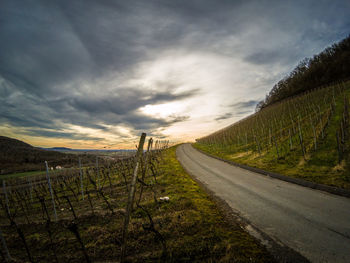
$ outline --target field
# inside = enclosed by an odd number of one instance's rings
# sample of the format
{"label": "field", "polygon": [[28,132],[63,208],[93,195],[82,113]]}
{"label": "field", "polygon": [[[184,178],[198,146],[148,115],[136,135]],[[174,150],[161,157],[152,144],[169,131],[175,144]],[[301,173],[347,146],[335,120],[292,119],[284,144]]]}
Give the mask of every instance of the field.
{"label": "field", "polygon": [[[248,262],[269,262],[274,261],[263,246],[243,230],[241,225],[227,220],[223,212],[215,203],[184,171],[176,159],[174,147],[166,149],[167,144],[159,142],[153,146],[150,141],[149,150],[132,158],[98,164],[94,167],[72,169],[48,173],[51,181],[44,175],[28,176],[4,181],[1,197],[0,228],[3,238],[7,245],[8,251],[1,249],[1,256],[5,259],[11,257],[18,261],[43,262],[94,262],[98,261],[119,262]],[[169,196],[169,200],[161,201],[160,197]],[[134,182],[136,191],[132,192]]]}
{"label": "field", "polygon": [[21,172],[10,174],[1,175],[1,180],[7,180],[11,178],[23,177],[32,176],[40,175],[44,175],[47,173],[43,171],[30,171],[28,172]]}
{"label": "field", "polygon": [[289,176],[305,179],[314,182],[343,188],[350,189],[350,160],[349,151],[350,147],[349,112],[350,81],[331,86],[320,88],[269,106],[250,116],[228,127],[203,138],[198,139],[194,146],[204,151],[228,160],[269,171],[277,172]]}

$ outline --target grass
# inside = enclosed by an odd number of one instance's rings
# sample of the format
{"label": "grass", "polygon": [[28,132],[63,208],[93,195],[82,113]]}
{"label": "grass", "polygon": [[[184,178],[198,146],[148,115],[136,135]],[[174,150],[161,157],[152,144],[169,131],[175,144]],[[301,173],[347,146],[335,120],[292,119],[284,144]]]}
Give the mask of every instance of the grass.
{"label": "grass", "polygon": [[[163,250],[160,239],[152,232],[146,230],[149,222],[146,214],[141,208],[135,208],[131,216],[127,248],[127,262],[273,262],[272,257],[260,243],[246,232],[239,224],[226,218],[224,212],[184,170],[176,158],[176,147],[172,147],[164,152],[160,161],[156,187],[157,197],[166,196],[170,198],[170,202],[162,202],[157,206],[153,198],[153,193],[146,187],[141,204],[152,216],[156,230],[166,239],[167,257],[162,257]],[[94,214],[89,213],[88,206],[81,205],[75,209],[80,210],[78,219],[74,221],[78,224],[81,236],[90,258],[94,262],[118,262],[120,254],[120,245],[123,220],[123,212],[121,208],[114,215],[103,209],[103,202],[99,203],[94,199],[96,210]],[[66,226],[72,220],[63,216],[58,223],[52,223],[53,238],[57,254],[60,262],[81,262],[83,257],[74,235],[67,231]],[[19,225],[25,234],[35,262],[46,262],[52,260],[52,252],[44,223],[35,223],[27,224],[23,223]],[[0,227],[8,244],[11,254],[18,259],[26,260],[25,250],[14,229],[2,218]],[[147,183],[154,183],[154,178],[150,175],[147,179]],[[125,207],[125,202],[123,198],[117,206]],[[117,194],[125,197],[125,192]],[[135,195],[138,196],[139,188]]]}
{"label": "grass", "polygon": [[[263,152],[260,156],[257,152],[247,151],[235,148],[231,145],[212,145],[200,143],[194,143],[194,147],[208,153],[226,160],[228,160],[269,171],[276,172],[284,175],[307,180],[313,182],[343,188],[350,189],[350,152],[349,154],[350,143],[348,138],[346,145],[347,150],[341,163],[338,163],[338,156],[336,134],[336,130],[338,129],[344,104],[343,96],[338,96],[336,103],[335,111],[325,131],[325,138],[318,141],[317,150],[310,149],[304,159],[302,155],[297,143],[292,150],[282,157],[277,158],[275,151]],[[350,95],[349,88],[346,92],[348,98]]]}
{"label": "grass", "polygon": [[164,159],[164,163],[163,168],[166,175],[161,178],[160,183],[166,188],[166,193],[170,198],[171,202],[167,204],[170,213],[168,216],[173,226],[178,238],[172,240],[171,244],[177,259],[183,259],[190,262],[196,261],[217,262],[268,262],[272,260],[263,247],[257,243],[257,241],[244,231],[239,225],[228,221],[215,203],[183,169],[175,157],[175,147],[169,149]]}
{"label": "grass", "polygon": [[24,172],[14,173],[10,174],[0,175],[0,179],[3,180],[15,178],[29,176],[33,176],[45,174],[45,171],[27,171],[29,172]]}

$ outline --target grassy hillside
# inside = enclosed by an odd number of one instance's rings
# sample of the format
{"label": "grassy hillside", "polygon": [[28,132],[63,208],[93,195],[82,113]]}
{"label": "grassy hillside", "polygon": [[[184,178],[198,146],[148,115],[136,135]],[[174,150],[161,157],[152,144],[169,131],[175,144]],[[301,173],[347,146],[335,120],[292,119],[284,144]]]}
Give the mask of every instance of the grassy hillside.
{"label": "grassy hillside", "polygon": [[[72,154],[68,154],[62,153],[55,151],[49,151],[37,148],[30,145],[19,140],[2,136],[0,136],[0,174],[8,174],[10,173],[21,172],[43,170],[45,170],[44,161],[48,161],[51,166],[76,164],[78,156]],[[93,157],[85,156],[86,161],[92,161]]]}
{"label": "grassy hillside", "polygon": [[197,140],[195,147],[214,155],[239,163],[290,176],[304,179],[314,182],[350,189],[350,161],[349,152],[350,146],[349,113],[350,81],[305,93],[299,96],[287,99],[265,108],[245,119],[213,134]]}

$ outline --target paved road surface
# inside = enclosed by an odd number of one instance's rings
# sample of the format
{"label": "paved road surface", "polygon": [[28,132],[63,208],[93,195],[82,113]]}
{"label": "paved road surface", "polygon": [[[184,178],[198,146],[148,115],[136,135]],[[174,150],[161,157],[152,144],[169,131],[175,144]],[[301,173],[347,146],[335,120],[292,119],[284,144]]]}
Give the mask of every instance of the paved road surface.
{"label": "paved road surface", "polygon": [[312,262],[350,262],[350,199],[311,189],[248,171],[207,156],[194,149],[190,144],[184,144],[177,148],[178,159],[186,170],[204,184],[219,197],[227,202],[229,206],[254,226],[276,241],[280,242],[298,252]]}

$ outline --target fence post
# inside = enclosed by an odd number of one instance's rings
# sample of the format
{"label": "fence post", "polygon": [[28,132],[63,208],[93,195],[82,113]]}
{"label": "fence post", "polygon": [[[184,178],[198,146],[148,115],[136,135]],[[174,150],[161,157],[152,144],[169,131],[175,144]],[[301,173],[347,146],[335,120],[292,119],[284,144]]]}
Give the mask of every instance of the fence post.
{"label": "fence post", "polygon": [[[151,137],[148,141],[147,151],[145,157],[145,166],[143,171],[142,172],[142,182],[144,182],[146,174],[147,174],[148,169],[149,159],[150,151],[153,140]],[[137,202],[137,206],[140,203],[143,191],[143,184],[141,184],[139,199]]]}
{"label": "fence post", "polygon": [[100,178],[99,169],[98,156],[96,156],[96,166],[97,178],[97,182],[98,188],[100,191]]}
{"label": "fence post", "polygon": [[52,203],[54,212],[55,220],[56,222],[57,220],[57,216],[55,204],[54,200],[54,196],[53,195],[51,183],[49,174],[49,170],[47,161],[45,161],[46,169],[46,176],[48,181],[49,189],[51,196]]}
{"label": "fence post", "polygon": [[81,159],[79,156],[79,172],[80,176],[81,188],[82,198],[84,201],[84,197],[83,184],[83,172],[81,166]]}
{"label": "fence post", "polygon": [[125,262],[124,261],[126,247],[127,231],[128,226],[130,218],[130,214],[133,206],[133,204],[135,193],[135,187],[137,179],[137,175],[139,166],[139,161],[143,153],[143,146],[145,141],[146,133],[142,133],[139,143],[137,152],[135,160],[135,164],[133,174],[132,180],[130,186],[130,190],[129,192],[127,205],[125,217],[124,222],[122,237],[121,254],[121,263]]}
{"label": "fence post", "polygon": [[341,144],[339,136],[339,132],[337,129],[336,134],[337,143],[338,157],[338,163],[340,164],[342,160],[342,156],[343,158],[342,153]]}

